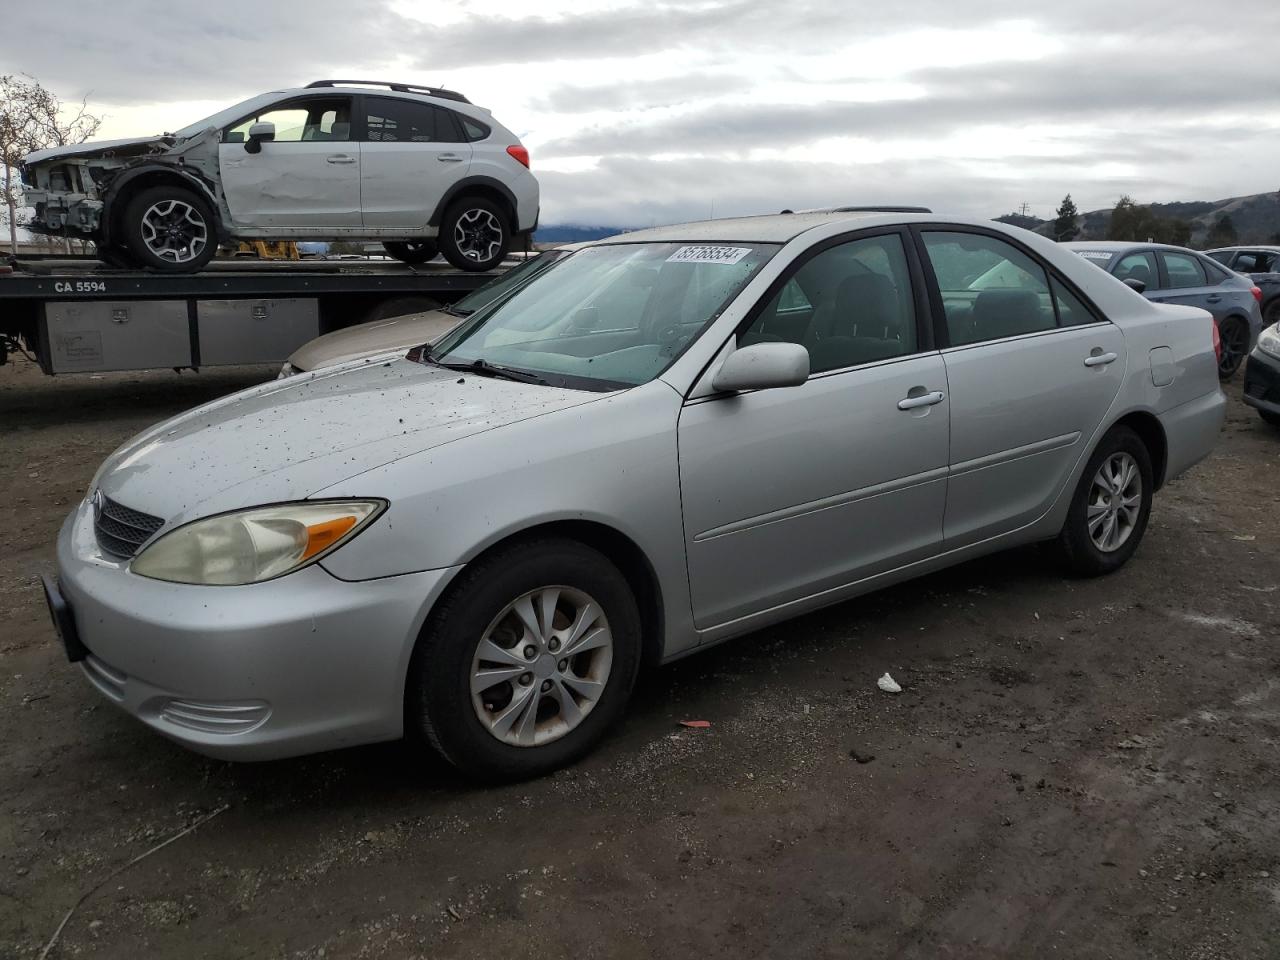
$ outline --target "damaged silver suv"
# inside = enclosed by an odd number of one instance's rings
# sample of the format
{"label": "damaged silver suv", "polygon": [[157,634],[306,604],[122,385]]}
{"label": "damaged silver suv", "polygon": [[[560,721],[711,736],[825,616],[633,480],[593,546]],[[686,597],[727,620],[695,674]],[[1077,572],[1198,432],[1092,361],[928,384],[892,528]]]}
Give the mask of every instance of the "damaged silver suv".
{"label": "damaged silver suv", "polygon": [[499,265],[517,237],[530,235],[538,220],[539,188],[520,140],[461,94],[446,89],[369,81],[321,80],[302,88],[261,94],[175,132],[147,138],[89,143],[38,151],[26,156],[22,170],[26,203],[36,210],[28,228],[39,233],[93,240],[105,263],[173,272],[197,272],[213,258],[219,243],[242,239],[382,240],[389,254],[408,263],[422,263],[441,253],[456,268],[483,272]]}

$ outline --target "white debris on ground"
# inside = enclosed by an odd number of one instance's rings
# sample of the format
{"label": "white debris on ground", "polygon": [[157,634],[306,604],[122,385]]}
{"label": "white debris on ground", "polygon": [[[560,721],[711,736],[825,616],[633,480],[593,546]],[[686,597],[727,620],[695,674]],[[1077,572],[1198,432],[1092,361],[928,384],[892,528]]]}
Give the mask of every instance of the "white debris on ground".
{"label": "white debris on ground", "polygon": [[890,674],[887,672],[877,680],[877,686],[882,691],[894,694],[900,693],[902,690],[901,686],[894,680]]}

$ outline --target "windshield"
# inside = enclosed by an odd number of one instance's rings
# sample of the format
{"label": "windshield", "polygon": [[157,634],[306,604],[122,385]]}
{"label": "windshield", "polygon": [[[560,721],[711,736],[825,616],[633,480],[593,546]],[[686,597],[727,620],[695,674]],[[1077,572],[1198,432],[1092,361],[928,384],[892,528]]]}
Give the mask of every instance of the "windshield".
{"label": "windshield", "polygon": [[536,274],[567,255],[567,251],[549,251],[526,259],[465,296],[447,308],[448,312],[466,316],[495,301],[529,280]]}
{"label": "windshield", "polygon": [[694,245],[674,243],[634,243],[590,247],[573,254],[551,270],[539,274],[507,299],[476,315],[476,319],[446,337],[435,352],[437,361],[453,365],[487,364],[532,373],[551,384],[588,389],[612,389],[646,383],[662,372],[719,314],[778,248],[777,244]]}
{"label": "windshield", "polygon": [[280,92],[261,94],[237,103],[203,119],[174,132],[175,137],[183,139],[195,136],[212,127],[220,128],[231,122],[239,119],[251,111],[281,98]]}

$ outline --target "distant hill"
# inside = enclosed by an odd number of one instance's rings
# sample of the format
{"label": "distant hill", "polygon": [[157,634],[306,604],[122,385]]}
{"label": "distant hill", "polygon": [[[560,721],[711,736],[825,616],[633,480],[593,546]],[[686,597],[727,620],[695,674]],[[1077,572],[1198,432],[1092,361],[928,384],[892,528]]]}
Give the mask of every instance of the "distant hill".
{"label": "distant hill", "polygon": [[578,243],[608,237],[635,229],[630,227],[558,225],[539,226],[534,237],[534,242],[539,244],[558,243]]}
{"label": "distant hill", "polygon": [[[1274,242],[1280,231],[1280,191],[1212,201],[1183,201],[1145,204],[1154,216],[1163,219],[1188,221],[1192,228],[1190,246],[1204,248],[1209,231],[1221,215],[1229,215],[1238,235],[1238,242],[1244,244]],[[1108,208],[1082,213],[1077,221],[1081,231],[1078,240],[1105,240],[1112,210]],[[1052,233],[1052,221],[1045,221],[1032,228],[1038,233],[1048,236]]]}
{"label": "distant hill", "polygon": [[994,218],[996,221],[1007,224],[1030,230],[1035,230],[1047,222],[1037,217],[1033,216],[1016,213],[1010,213]]}

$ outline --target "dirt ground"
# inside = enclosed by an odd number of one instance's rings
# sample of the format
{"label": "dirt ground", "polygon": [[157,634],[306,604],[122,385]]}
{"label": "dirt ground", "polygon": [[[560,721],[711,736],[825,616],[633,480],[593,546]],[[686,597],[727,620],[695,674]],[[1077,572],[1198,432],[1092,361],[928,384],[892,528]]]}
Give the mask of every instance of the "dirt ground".
{"label": "dirt ground", "polygon": [[[524,786],[477,789],[404,745],[377,746],[285,762],[238,766],[200,758],[154,735],[101,699],[61,654],[48,623],[36,575],[52,570],[55,531],[104,456],[132,433],[169,414],[271,375],[261,368],[178,376],[172,372],[49,379],[24,363],[0,369],[4,461],[0,490],[0,958],[35,958],[78,898],[134,858],[225,804],[217,817],[113,877],[77,908],[50,956],[223,958],[1074,957],[1280,958],[1280,436],[1240,403],[1235,383],[1228,426],[1214,456],[1158,495],[1146,541],[1129,567],[1102,581],[1064,581],[1034,548],[992,557],[755,634],[646,676],[623,726],[576,768]],[[886,669],[906,688],[896,697],[874,687]],[[711,720],[709,730],[680,728],[686,718]]]}

